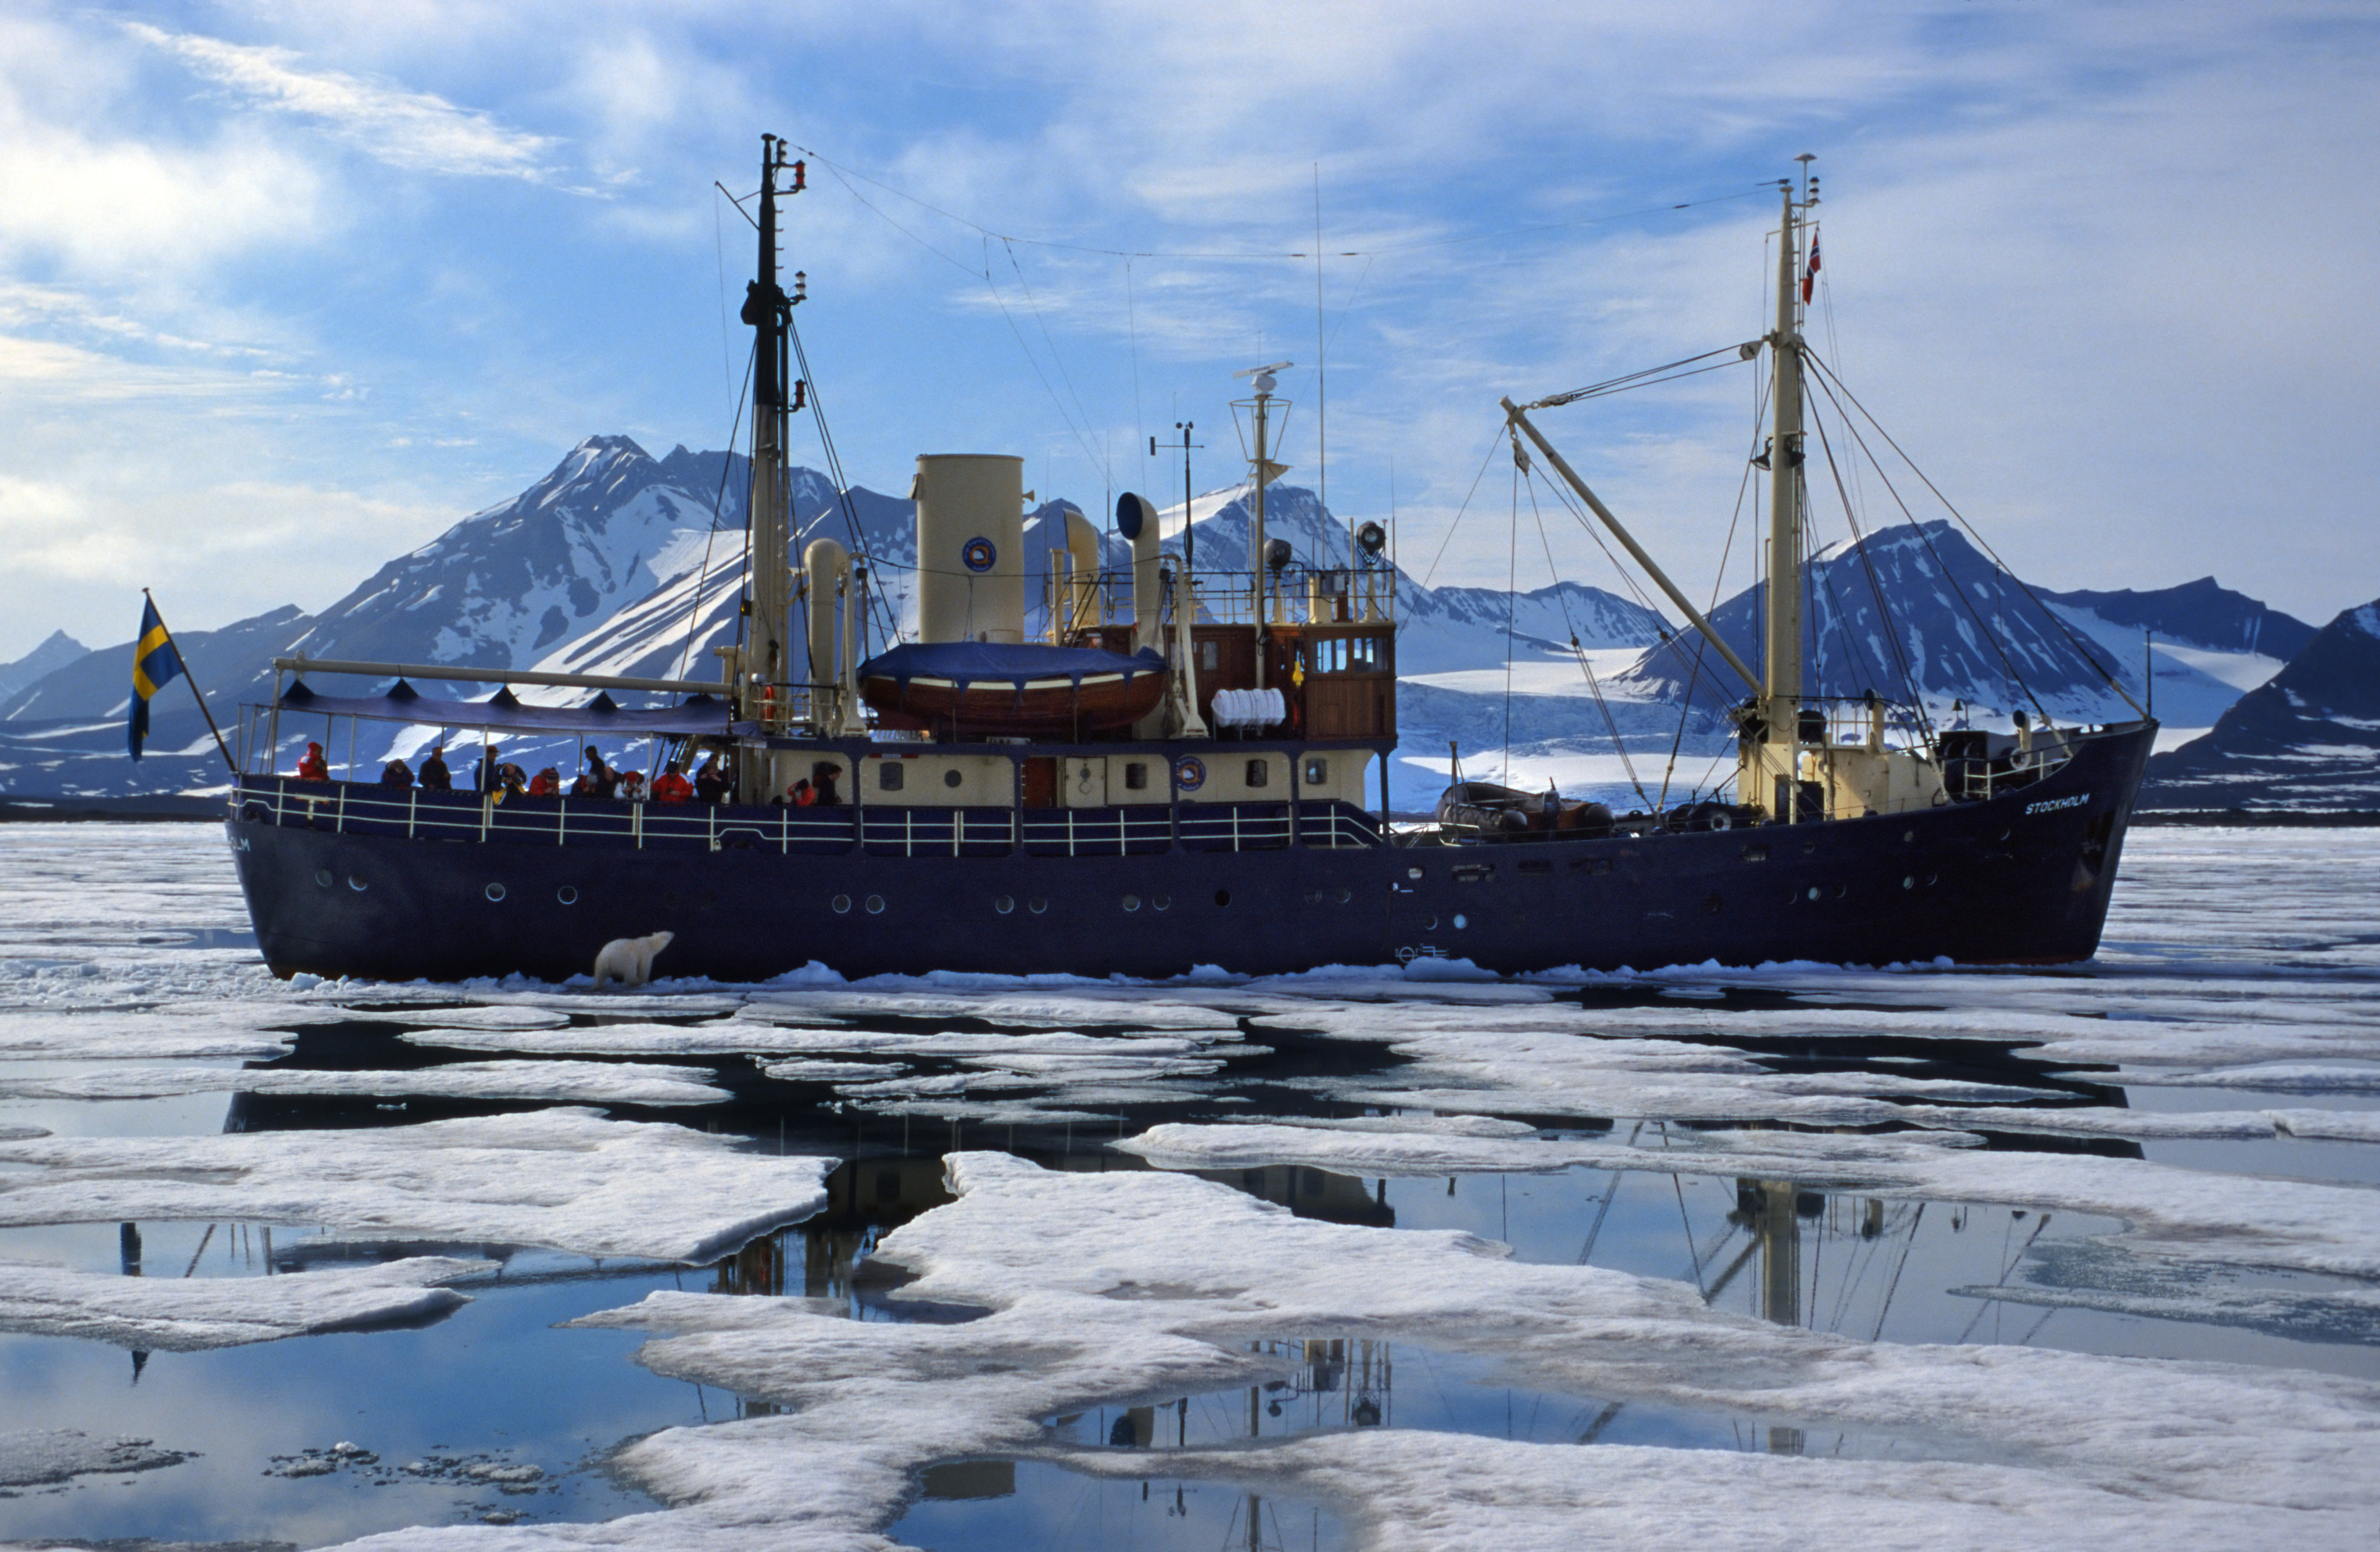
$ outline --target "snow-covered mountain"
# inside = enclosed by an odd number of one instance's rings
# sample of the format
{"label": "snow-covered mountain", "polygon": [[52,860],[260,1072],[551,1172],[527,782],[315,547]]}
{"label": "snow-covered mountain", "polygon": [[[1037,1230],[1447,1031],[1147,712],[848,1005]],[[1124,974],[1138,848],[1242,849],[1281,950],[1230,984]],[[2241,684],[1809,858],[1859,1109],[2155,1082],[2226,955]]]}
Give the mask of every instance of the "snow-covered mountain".
{"label": "snow-covered mountain", "polygon": [[[238,704],[265,698],[275,655],[485,667],[491,680],[515,668],[709,680],[718,673],[710,647],[734,639],[741,586],[747,464],[738,454],[676,449],[656,460],[625,436],[591,436],[517,497],[464,519],[435,540],[393,561],[319,615],[288,607],[178,640],[220,722],[235,730]],[[2063,721],[2123,715],[2091,660],[2139,697],[2142,627],[2156,632],[2158,715],[2178,726],[2204,725],[2279,665],[2275,652],[2313,630],[2208,580],[2158,592],[2044,594],[2048,612],[1946,527],[1874,534],[1861,549],[1822,555],[1815,573],[1820,647],[1815,666],[1828,693],[1898,692],[1899,663],[1879,622],[1888,612],[1928,700],[2004,712],[2014,705],[2002,652]],[[1678,748],[1682,637],[1651,608],[1573,581],[1513,596],[1490,588],[1425,586],[1399,572],[1399,670],[1407,679],[1402,721],[1416,758],[1456,739],[1468,753],[1490,745],[1558,761],[1604,756],[1611,727],[1647,750]],[[184,685],[169,685],[155,706],[149,758],[137,767],[122,757],[129,642],[88,653],[61,636],[0,674],[33,677],[0,695],[0,793],[101,794],[189,789],[221,782],[221,764]],[[916,629],[914,505],[863,487],[840,496],[821,473],[794,470],[795,553],[815,537],[832,536],[872,559],[867,652]],[[1182,554],[1186,518],[1201,575],[1245,570],[1249,555],[1246,486],[1214,491],[1163,513],[1164,548]],[[1268,493],[1269,536],[1287,540],[1301,564],[1345,565],[1349,529],[1305,488],[1276,483]],[[1026,516],[1027,631],[1040,629],[1050,552],[1062,547],[1067,502],[1050,501]],[[1716,619],[1748,658],[1756,651],[1758,600],[1747,592],[1721,607]],[[1687,712],[1686,748],[1705,752],[1725,735],[1709,688]],[[1130,552],[1105,513],[1091,513],[1110,571],[1128,572]],[[1600,703],[1589,688],[1573,639],[1603,677]],[[388,750],[357,748],[358,765],[375,764]],[[1870,568],[1892,608],[1878,611]]]}
{"label": "snow-covered mountain", "polygon": [[2151,760],[2145,806],[2165,808],[2380,808],[2380,600],[2341,613],[2318,632],[2268,683],[2246,693],[2202,736]]}
{"label": "snow-covered mountain", "polygon": [[30,652],[15,661],[0,665],[0,702],[5,700],[60,668],[89,654],[90,649],[66,634],[63,630],[55,631]]}
{"label": "snow-covered mountain", "polygon": [[[2131,703],[2146,700],[2142,620],[2166,621],[2204,632],[2185,640],[2163,632],[2156,665],[2156,709],[2162,720],[2203,727],[2279,664],[2252,650],[2265,631],[2281,637],[2295,622],[2207,582],[2156,593],[2047,595],[2029,591],[1946,522],[1890,527],[1814,558],[1809,567],[1806,681],[1813,695],[1853,697],[1871,688],[1892,699],[1919,697],[1938,715],[1959,700],[1978,719],[1999,721],[2036,702],[2061,722],[2105,722],[2137,715]],[[1697,637],[1685,634],[1647,652],[1614,682],[1621,693],[1675,705],[1687,701]],[[1758,668],[1764,600],[1758,588],[1746,588],[1713,611],[1711,623],[1746,661]],[[1706,720],[1742,692],[1729,671],[1706,653],[1692,706]],[[2231,600],[2259,612],[2241,635],[2233,633],[2211,606]]]}

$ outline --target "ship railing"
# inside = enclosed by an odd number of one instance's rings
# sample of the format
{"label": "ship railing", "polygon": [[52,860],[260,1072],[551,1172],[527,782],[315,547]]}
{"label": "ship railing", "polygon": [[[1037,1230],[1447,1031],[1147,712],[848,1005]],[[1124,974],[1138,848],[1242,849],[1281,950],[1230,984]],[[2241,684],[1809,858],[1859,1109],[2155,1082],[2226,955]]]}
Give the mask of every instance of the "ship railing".
{"label": "ship railing", "polygon": [[511,796],[276,776],[247,776],[233,794],[235,810],[242,819],[355,835],[638,849],[774,850],[783,855],[841,855],[858,847],[877,856],[1148,855],[1174,849],[1236,852],[1302,847],[1378,847],[1387,843],[1378,820],[1357,806],[1335,800],[1264,804],[1161,805],[1019,810],[1005,807],[752,806],[582,798]]}
{"label": "ship railing", "polygon": [[1319,625],[1393,623],[1395,616],[1397,575],[1391,567],[1317,567],[1293,565],[1268,572],[1261,590],[1251,576],[1236,573],[1192,574],[1191,588],[1197,623]]}
{"label": "ship railing", "polygon": [[[1197,623],[1254,624],[1261,615],[1268,624],[1305,625],[1391,624],[1395,618],[1397,573],[1386,566],[1325,567],[1293,565],[1268,575],[1261,593],[1251,576],[1238,572],[1193,573],[1190,584]],[[1075,578],[1055,565],[1044,581],[1042,626],[1048,640],[1062,644],[1104,623],[1128,624],[1135,619],[1132,576],[1128,570],[1101,572],[1088,578]],[[1172,598],[1168,588],[1166,614],[1171,617]]]}
{"label": "ship railing", "polygon": [[2062,740],[2041,739],[2029,749],[2019,747],[1996,757],[1953,756],[1943,760],[1944,785],[1954,798],[1987,802],[1995,796],[2035,785],[2068,764],[2073,758],[2071,747]]}

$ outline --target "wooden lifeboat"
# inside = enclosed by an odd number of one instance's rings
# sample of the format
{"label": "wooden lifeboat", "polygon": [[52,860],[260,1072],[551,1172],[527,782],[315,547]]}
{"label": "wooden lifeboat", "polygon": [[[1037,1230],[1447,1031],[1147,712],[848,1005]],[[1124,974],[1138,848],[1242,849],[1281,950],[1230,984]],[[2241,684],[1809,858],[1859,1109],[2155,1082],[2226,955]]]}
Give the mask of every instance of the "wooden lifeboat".
{"label": "wooden lifeboat", "polygon": [[1013,736],[1072,737],[1128,728],[1157,708],[1165,691],[1171,668],[1151,650],[1129,657],[1093,649],[965,642],[900,645],[859,665],[860,696],[886,725],[927,728],[949,737]]}

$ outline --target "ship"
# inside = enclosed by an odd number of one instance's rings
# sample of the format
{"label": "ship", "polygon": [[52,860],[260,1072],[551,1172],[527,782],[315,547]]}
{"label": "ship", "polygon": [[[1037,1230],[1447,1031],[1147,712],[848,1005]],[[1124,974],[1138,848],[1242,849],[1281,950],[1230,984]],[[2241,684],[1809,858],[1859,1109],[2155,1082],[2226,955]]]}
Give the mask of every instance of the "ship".
{"label": "ship", "polygon": [[[609,940],[671,932],[657,975],[756,983],[820,965],[847,977],[948,972],[1152,978],[1441,963],[1498,974],[1779,962],[2058,964],[2095,953],[2155,721],[2064,726],[2015,714],[2011,732],[1934,725],[1920,705],[1813,695],[1803,680],[1805,286],[1796,285],[1819,193],[1815,177],[1780,179],[1774,330],[1740,349],[1768,374],[1765,611],[1756,664],[1745,661],[1587,485],[1531,416],[1562,398],[1500,405],[1516,461],[1541,460],[1677,608],[1730,697],[1735,770],[1718,793],[1637,812],[1455,777],[1425,823],[1393,820],[1389,764],[1397,746],[1397,583],[1379,525],[1363,524],[1337,566],[1266,534],[1281,363],[1241,372],[1252,437],[1247,567],[1207,572],[1162,549],[1159,508],[1127,492],[1115,512],[1132,564],[1104,571],[1099,533],[1076,512],[1050,559],[1039,639],[1027,640],[1022,459],[991,454],[917,457],[916,637],[859,659],[875,609],[871,558],[820,535],[794,556],[786,440],[806,398],[787,342],[806,285],[781,286],[780,208],[805,182],[783,141],[763,138],[757,267],[742,316],[755,333],[749,555],[738,623],[711,681],[278,658],[271,701],[243,709],[225,832],[263,958],[276,974],[392,979],[583,976]],[[705,773],[708,802],[530,794],[491,778],[463,791],[294,776],[273,769],[292,728],[336,747],[340,721],[439,727],[458,746],[566,734],[609,746],[638,739]],[[483,698],[431,693],[501,680]]]}

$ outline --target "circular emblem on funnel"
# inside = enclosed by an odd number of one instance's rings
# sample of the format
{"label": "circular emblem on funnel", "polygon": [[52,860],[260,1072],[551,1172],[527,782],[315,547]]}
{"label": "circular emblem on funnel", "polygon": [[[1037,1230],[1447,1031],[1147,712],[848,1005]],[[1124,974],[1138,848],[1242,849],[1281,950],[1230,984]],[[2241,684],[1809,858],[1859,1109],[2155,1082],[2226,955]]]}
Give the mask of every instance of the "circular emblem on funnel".
{"label": "circular emblem on funnel", "polygon": [[990,572],[997,562],[997,549],[987,538],[978,537],[968,540],[962,546],[960,553],[963,563],[970,572],[980,574]]}
{"label": "circular emblem on funnel", "polygon": [[1206,778],[1206,772],[1202,762],[1195,757],[1184,756],[1177,763],[1175,769],[1175,779],[1177,786],[1183,791],[1195,791],[1201,787]]}

